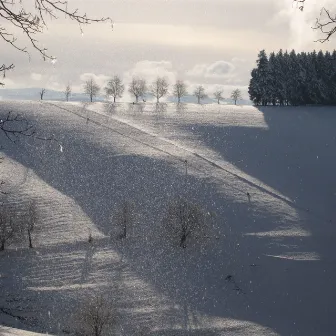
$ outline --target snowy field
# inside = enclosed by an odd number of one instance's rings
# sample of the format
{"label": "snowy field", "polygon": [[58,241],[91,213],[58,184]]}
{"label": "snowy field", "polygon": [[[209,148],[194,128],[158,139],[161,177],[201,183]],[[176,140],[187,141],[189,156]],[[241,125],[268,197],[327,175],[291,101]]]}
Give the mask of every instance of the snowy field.
{"label": "snowy field", "polygon": [[[40,137],[53,137],[54,141],[45,141],[28,137],[11,144],[1,133],[2,160],[0,170],[8,200],[19,207],[28,199],[36,199],[42,219],[33,237],[36,248],[29,250],[17,242],[0,255],[0,325],[41,333],[62,334],[72,332],[72,315],[80,301],[89,294],[100,292],[109,296],[120,314],[119,331],[121,335],[197,335],[331,335],[335,334],[336,232],[336,108],[261,108],[236,106],[156,104],[95,104],[1,101],[0,114],[2,118],[9,112],[18,113],[34,124]],[[161,225],[165,207],[170,200],[179,195],[200,203],[215,214],[215,224],[201,248],[196,244],[183,249],[171,245],[163,233]],[[114,239],[111,215],[123,199],[134,201],[138,216],[131,236],[124,241]],[[0,336],[24,335],[17,330],[0,327]],[[90,232],[94,238],[92,245],[87,242]]]}

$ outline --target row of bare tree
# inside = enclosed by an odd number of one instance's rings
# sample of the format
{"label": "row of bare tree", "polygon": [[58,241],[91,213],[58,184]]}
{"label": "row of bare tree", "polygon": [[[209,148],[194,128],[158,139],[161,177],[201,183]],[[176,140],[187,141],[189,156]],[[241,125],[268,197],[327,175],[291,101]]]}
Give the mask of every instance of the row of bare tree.
{"label": "row of bare tree", "polygon": [[[197,243],[199,246],[203,244],[205,238],[210,238],[213,234],[213,221],[216,216],[199,204],[191,201],[182,197],[177,197],[169,202],[166,207],[162,221],[162,232],[166,238],[172,242],[173,246],[178,246],[185,249],[190,242]],[[115,237],[121,240],[132,237],[137,219],[138,216],[135,204],[129,201],[123,201],[114,213],[111,219],[113,226],[113,231],[110,232],[111,238]]]}
{"label": "row of bare tree", "polygon": [[[189,240],[198,240],[210,233],[212,215],[201,206],[180,197],[173,200],[168,204],[165,215],[163,219],[163,226],[165,230],[165,234],[182,248],[186,247]],[[24,209],[20,209],[8,203],[4,203],[0,204],[0,251],[4,251],[7,246],[16,241],[23,241],[27,240],[29,248],[33,248],[33,239],[32,234],[40,219],[36,202],[35,200],[31,200],[25,204]],[[135,205],[128,201],[124,201],[116,210],[112,217],[113,229],[117,231],[115,236],[111,231],[111,235],[119,239],[124,239],[132,235],[137,218]],[[88,242],[92,242],[91,234]]]}
{"label": "row of bare tree", "polygon": [[[139,103],[139,99],[145,100],[146,94],[150,94],[156,98],[158,104],[162,98],[169,94],[169,81],[164,77],[157,77],[149,86],[144,78],[136,77],[135,76],[129,84],[128,91],[135,98],[135,102]],[[115,76],[109,80],[104,90],[108,99],[112,97],[114,102],[123,96],[125,89],[122,79],[118,76]],[[92,77],[84,83],[84,93],[88,95],[92,103],[95,97],[97,97],[101,90],[101,88]],[[188,91],[187,84],[182,80],[177,80],[173,87],[172,93],[180,104],[182,98],[188,95]],[[200,104],[202,100],[208,97],[204,86],[200,85],[194,89],[193,94],[197,99],[198,104]],[[223,95],[223,90],[219,89],[213,92],[213,97],[216,99],[218,104],[225,99]],[[239,89],[235,89],[231,94],[231,99],[234,99],[235,105],[240,98],[241,100],[241,92]],[[71,86],[68,84],[66,87],[64,92],[66,100],[68,102],[72,92]],[[45,91],[43,88],[40,93],[42,101]]]}

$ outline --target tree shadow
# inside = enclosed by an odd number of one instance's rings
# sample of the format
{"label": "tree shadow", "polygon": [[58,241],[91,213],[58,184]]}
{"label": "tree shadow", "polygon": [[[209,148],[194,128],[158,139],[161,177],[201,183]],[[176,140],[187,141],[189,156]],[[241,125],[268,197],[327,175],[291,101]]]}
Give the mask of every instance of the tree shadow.
{"label": "tree shadow", "polygon": [[336,148],[336,138],[333,131],[333,126],[336,121],[336,116],[332,108],[320,111],[297,108],[297,111],[284,108],[260,108],[268,128],[234,126],[204,125],[199,124],[191,125],[196,134],[206,145],[217,153],[225,160],[229,162],[247,174],[256,178],[289,198],[296,204],[309,212],[314,213],[328,221],[335,221],[333,209],[336,203],[334,187],[336,183],[335,173],[336,163],[333,159]]}
{"label": "tree shadow", "polygon": [[[336,180],[335,172],[336,168],[336,138],[334,128],[336,117],[335,108],[277,108],[267,107],[258,109],[262,114],[267,127],[196,124],[187,125],[186,131],[192,127],[197,138],[226,161],[230,163],[246,174],[255,178],[290,200],[299,217],[298,224],[309,234],[301,236],[289,232],[284,234],[282,229],[292,230],[294,223],[288,222],[287,226],[267,225],[258,233],[253,227],[250,232],[256,234],[271,248],[278,248],[278,252],[270,251],[267,255],[279,258],[274,263],[284,265],[283,272],[291,270],[290,279],[281,277],[285,282],[280,285],[286,295],[290,292],[297,297],[297,302],[292,302],[291,307],[297,307],[292,316],[300,316],[296,322],[297,326],[305,324],[302,315],[309,319],[309,315],[305,307],[310,302],[320,302],[314,310],[331,305],[330,293],[336,293],[331,282],[336,280],[336,274],[330,263],[335,253],[335,245],[331,237],[335,236],[335,214],[336,196],[335,192]],[[298,288],[288,288],[299,281],[303,282],[305,287],[311,294],[307,295]],[[251,206],[253,206],[254,191],[252,187],[248,189]],[[319,294],[317,287],[325,288],[327,294]],[[294,265],[301,271],[292,273]],[[268,264],[267,256],[259,259]],[[273,302],[281,306],[279,298]],[[284,307],[289,307],[288,303],[283,303]],[[301,252],[304,257],[299,261]],[[326,334],[331,331],[325,328]],[[315,320],[314,328],[318,328]],[[271,312],[275,307],[269,307]],[[330,318],[330,312],[326,312]]]}
{"label": "tree shadow", "polygon": [[183,114],[188,111],[188,104],[184,103],[178,103],[174,104],[176,105],[176,113],[181,114]]}
{"label": "tree shadow", "polygon": [[[268,327],[282,335],[301,333],[311,335],[317,331],[306,320],[311,317],[311,301],[319,311],[318,318],[325,332],[331,329],[333,311],[330,307],[324,308],[332,290],[334,274],[328,272],[321,278],[319,262],[302,262],[281,258],[275,259],[265,254],[265,245],[269,255],[279,256],[285,249],[279,244],[298,246],[301,252],[306,243],[301,237],[260,237],[247,234],[276,229],[279,219],[266,208],[255,211],[246,198],[246,203],[237,202],[217,185],[206,178],[190,175],[186,178],[182,164],[150,149],[137,148],[136,144],[116,135],[96,124],[84,128],[85,121],[58,110],[53,124],[49,118],[39,117],[39,127],[52,134],[61,141],[64,151],[60,152],[58,146],[50,142],[41,143],[30,137],[18,145],[6,143],[4,151],[8,156],[32,170],[48,184],[76,201],[102,232],[108,234],[112,225],[110,221],[111,210],[122,199],[130,199],[137,204],[140,214],[139,227],[135,238],[127,241],[124,245],[111,241],[110,248],[122,255],[129,269],[136,273],[138,278],[151,285],[157,295],[164,296],[181,307],[178,313],[173,309],[166,313],[172,326],[177,323],[184,327],[195,328],[198,323],[197,313],[209,317],[251,321],[260,326]],[[217,213],[221,239],[210,241],[206,249],[179,249],[168,244],[162,233],[160,224],[167,201],[179,194],[197,201]],[[204,142],[218,151],[222,150],[223,133],[232,137],[230,141],[234,141],[241,154],[234,154],[234,147],[229,147],[228,154],[232,161],[238,164],[244,155],[250,156],[250,160],[255,161],[255,157],[248,151],[254,146],[264,146],[264,142],[255,143],[252,135],[258,139],[265,130],[251,129],[231,129],[229,134],[223,127],[202,126],[194,125],[199,134],[207,134]],[[110,274],[115,275],[115,265],[102,262],[99,269],[104,279]],[[137,317],[145,324],[155,313],[138,310]],[[91,281],[90,268],[97,252],[86,265],[84,281]],[[249,163],[253,166],[246,171],[250,174],[259,174],[260,167],[255,163]],[[245,133],[249,134],[248,148],[244,147]],[[70,283],[79,283],[81,278],[80,272],[76,279],[70,279]],[[323,288],[328,289],[324,295],[319,292],[323,282]],[[48,292],[54,302],[58,294]],[[129,305],[132,297],[128,295],[124,298]],[[307,213],[300,216],[303,221],[308,220]],[[152,300],[144,295],[140,300]],[[195,317],[190,317],[190,312],[195,313]],[[130,320],[133,315],[128,311]],[[36,260],[35,269],[39,265]]]}
{"label": "tree shadow", "polygon": [[132,115],[136,114],[143,113],[146,107],[146,103],[129,103],[128,106],[128,113],[130,113]]}

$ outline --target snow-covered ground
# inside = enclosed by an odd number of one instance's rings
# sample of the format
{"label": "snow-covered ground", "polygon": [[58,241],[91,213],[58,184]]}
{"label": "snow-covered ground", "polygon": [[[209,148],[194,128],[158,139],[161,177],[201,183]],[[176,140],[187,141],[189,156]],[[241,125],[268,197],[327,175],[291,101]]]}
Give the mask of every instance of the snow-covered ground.
{"label": "snow-covered ground", "polygon": [[13,328],[0,326],[0,335],[5,336],[41,336],[41,334],[27,331],[25,330]]}
{"label": "snow-covered ground", "polygon": [[[4,102],[0,106],[1,117],[8,112],[19,113],[36,125],[39,136],[54,137],[53,142],[24,137],[16,144],[10,143],[0,134],[3,160],[0,166],[1,178],[7,182],[2,189],[10,193],[7,197],[19,207],[27,198],[37,199],[42,221],[34,235],[35,249],[31,250],[15,245],[0,255],[0,324],[38,332],[63,333],[71,330],[71,315],[80,299],[95,291],[102,292],[110,296],[121,315],[120,330],[123,335],[133,335],[146,326],[150,335],[332,335],[336,329],[334,300],[336,273],[335,267],[336,145],[336,108],[263,108],[235,106],[156,104],[92,104],[41,102]],[[172,247],[162,233],[161,222],[166,204],[178,194],[197,201],[216,213],[216,224],[203,249],[192,246],[183,249]],[[122,243],[109,237],[112,231],[111,215],[116,207],[125,198],[136,203],[138,218],[132,236]],[[94,238],[93,246],[87,242],[90,232]]]}

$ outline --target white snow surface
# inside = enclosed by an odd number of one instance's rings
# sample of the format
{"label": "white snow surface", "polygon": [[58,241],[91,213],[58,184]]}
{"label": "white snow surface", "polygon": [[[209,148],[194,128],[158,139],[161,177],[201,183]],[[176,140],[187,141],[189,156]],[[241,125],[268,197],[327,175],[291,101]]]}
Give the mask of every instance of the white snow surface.
{"label": "white snow surface", "polygon": [[[35,248],[29,250],[21,243],[15,242],[5,251],[0,253],[0,326],[0,336],[26,335],[26,331],[60,334],[72,332],[72,315],[81,299],[98,292],[110,296],[120,315],[119,335],[138,335],[145,327],[149,335],[333,335],[336,328],[334,300],[336,296],[335,240],[336,176],[336,109],[331,107],[267,108],[182,104],[135,104],[36,102],[1,101],[0,115],[3,119],[9,111],[19,114],[34,124],[39,137],[54,138],[50,141],[21,136],[15,144],[0,133],[1,151],[0,177],[5,183],[1,189],[8,194],[3,196],[19,207],[30,198],[36,199],[42,219],[33,237]],[[196,243],[184,249],[170,245],[162,230],[161,223],[166,204],[173,198],[180,195],[200,203],[216,214],[214,227],[202,248]],[[124,198],[136,203],[138,218],[131,236],[122,242],[115,239],[111,213]],[[88,243],[89,233],[93,238],[93,244]]]}
{"label": "white snow surface", "polygon": [[25,330],[13,328],[0,326],[0,335],[5,336],[40,336],[43,334],[31,332]]}

